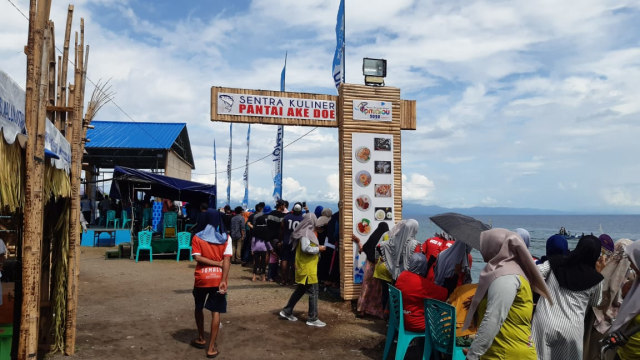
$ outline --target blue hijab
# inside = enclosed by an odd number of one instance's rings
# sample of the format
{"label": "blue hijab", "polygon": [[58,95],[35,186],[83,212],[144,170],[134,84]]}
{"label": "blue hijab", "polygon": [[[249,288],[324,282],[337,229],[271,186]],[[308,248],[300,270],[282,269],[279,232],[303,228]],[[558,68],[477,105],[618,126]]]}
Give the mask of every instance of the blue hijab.
{"label": "blue hijab", "polygon": [[316,216],[316,218],[320,218],[318,217],[322,216],[323,206],[318,205],[315,209],[314,212],[314,213]]}
{"label": "blue hijab", "polygon": [[562,235],[557,234],[548,238],[546,245],[546,255],[540,258],[535,264],[541,264],[548,260],[551,256],[558,255],[567,255],[569,252],[567,239]]}

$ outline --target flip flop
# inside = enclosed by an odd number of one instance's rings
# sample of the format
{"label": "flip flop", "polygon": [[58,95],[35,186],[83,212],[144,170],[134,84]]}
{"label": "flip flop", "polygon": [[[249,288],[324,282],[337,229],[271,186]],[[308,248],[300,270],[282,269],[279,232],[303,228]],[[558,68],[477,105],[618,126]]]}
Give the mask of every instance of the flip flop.
{"label": "flip flop", "polygon": [[200,349],[204,349],[206,345],[206,341],[205,343],[199,343],[194,339],[195,340],[191,340],[190,345],[196,348]]}
{"label": "flip flop", "polygon": [[215,354],[206,354],[206,357],[209,358],[213,358],[217,357],[220,353],[218,350]]}

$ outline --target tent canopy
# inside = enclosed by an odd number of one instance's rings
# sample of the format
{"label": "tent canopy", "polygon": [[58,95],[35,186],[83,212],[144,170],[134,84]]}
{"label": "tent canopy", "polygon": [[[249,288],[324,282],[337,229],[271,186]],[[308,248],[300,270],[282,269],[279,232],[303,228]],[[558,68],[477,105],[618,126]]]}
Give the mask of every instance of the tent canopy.
{"label": "tent canopy", "polygon": [[166,176],[125,167],[116,166],[114,170],[114,175],[110,191],[110,196],[117,199],[123,197],[128,198],[132,198],[134,190],[138,190],[143,191],[151,195],[178,201],[184,201],[197,204],[202,203],[209,203],[216,197],[216,186]]}

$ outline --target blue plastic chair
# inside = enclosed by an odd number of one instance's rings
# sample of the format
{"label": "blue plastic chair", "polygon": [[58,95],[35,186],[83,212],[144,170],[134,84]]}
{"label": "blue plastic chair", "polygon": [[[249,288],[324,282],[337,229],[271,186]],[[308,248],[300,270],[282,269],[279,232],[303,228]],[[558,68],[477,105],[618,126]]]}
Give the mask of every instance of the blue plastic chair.
{"label": "blue plastic chair", "polygon": [[148,250],[149,252],[150,262],[152,262],[153,261],[152,256],[152,249],[151,245],[152,239],[152,232],[150,231],[142,231],[138,232],[138,247],[136,253],[136,262],[138,262],[139,254],[140,254],[140,250]]}
{"label": "blue plastic chair", "polygon": [[177,261],[179,261],[181,250],[189,250],[189,257],[190,261],[193,261],[192,255],[191,238],[191,234],[188,232],[180,232],[179,234],[178,232],[178,236],[177,245],[178,243],[177,252]]}
{"label": "blue plastic chair", "polygon": [[122,210],[121,214],[122,224],[122,228],[125,229],[127,224],[130,223],[131,223],[131,219],[128,216],[128,214],[126,210]]}
{"label": "blue plastic chair", "polygon": [[163,226],[163,239],[165,239],[166,235],[166,230],[169,228],[173,228],[173,234],[172,238],[176,238],[175,237],[177,233],[177,213],[172,211],[164,213]]}
{"label": "blue plastic chair", "polygon": [[411,341],[416,338],[425,337],[425,333],[421,332],[413,332],[405,330],[404,326],[404,322],[402,298],[402,294],[400,290],[389,284],[389,306],[390,314],[387,334],[383,357],[383,360],[386,360],[397,332],[397,342],[395,359],[401,360],[404,359],[407,349]]}
{"label": "blue plastic chair", "polygon": [[114,229],[118,227],[119,221],[120,220],[116,218],[116,211],[114,210],[108,210],[107,213],[105,227],[108,228],[110,222],[113,222]]}
{"label": "blue plastic chair", "polygon": [[144,229],[152,225],[152,209],[150,208],[144,208],[142,212],[142,228]]}
{"label": "blue plastic chair", "polygon": [[461,347],[456,346],[456,309],[451,305],[444,302],[433,299],[425,299],[424,312],[425,310],[425,342],[423,359],[429,359],[433,352],[439,351],[439,352],[451,355],[452,360],[464,360],[465,356]]}

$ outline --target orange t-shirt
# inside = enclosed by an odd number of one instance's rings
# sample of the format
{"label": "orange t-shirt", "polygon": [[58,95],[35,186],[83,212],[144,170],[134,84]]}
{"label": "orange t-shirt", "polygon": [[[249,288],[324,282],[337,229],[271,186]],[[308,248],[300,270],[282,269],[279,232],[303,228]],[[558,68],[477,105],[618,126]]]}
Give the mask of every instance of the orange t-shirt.
{"label": "orange t-shirt", "polygon": [[[222,261],[224,257],[231,257],[233,253],[232,248],[232,242],[229,238],[225,244],[215,244],[204,241],[196,235],[194,235],[192,241],[192,255],[199,255],[215,261]],[[194,273],[195,279],[194,287],[218,287],[222,278],[222,267],[204,265],[198,262]]]}

